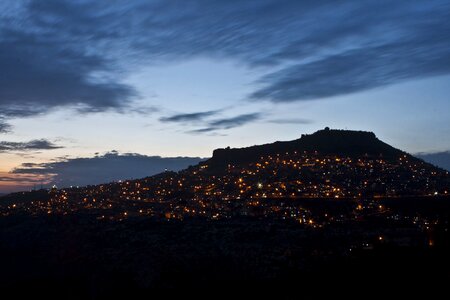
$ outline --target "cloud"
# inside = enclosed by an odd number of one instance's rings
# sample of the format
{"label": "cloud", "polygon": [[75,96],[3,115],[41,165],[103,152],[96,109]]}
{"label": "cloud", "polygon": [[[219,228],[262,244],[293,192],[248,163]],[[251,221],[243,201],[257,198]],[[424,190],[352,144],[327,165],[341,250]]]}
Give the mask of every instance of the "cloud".
{"label": "cloud", "polygon": [[42,176],[35,176],[33,175],[29,176],[23,175],[25,176],[18,176],[14,175],[12,176],[0,176],[0,182],[22,184],[39,184],[44,182],[48,180],[48,177]]}
{"label": "cloud", "polygon": [[[444,49],[445,46],[450,47],[450,41],[434,41],[433,38],[439,38],[450,39],[450,33],[446,36],[432,37],[425,39],[419,44],[417,39],[368,48],[352,50],[341,54],[330,56],[307,64],[298,64],[264,76],[260,81],[266,86],[249,95],[253,99],[266,99],[276,102],[287,102],[323,98],[352,93],[370,89],[403,81],[409,79],[446,74],[450,72],[450,51]],[[432,49],[428,48],[430,43],[436,45],[440,43],[439,47]]]}
{"label": "cloud", "polygon": [[215,115],[219,113],[221,111],[217,110],[212,110],[210,111],[198,112],[194,113],[190,113],[178,114],[167,117],[163,117],[159,120],[163,122],[186,123],[190,123],[195,122],[204,121],[204,119]]}
{"label": "cloud", "polygon": [[209,123],[212,127],[227,129],[233,128],[236,127],[241,126],[250,122],[257,120],[261,118],[261,114],[259,113],[252,113],[248,114],[245,114],[239,115],[235,117],[229,118],[220,119],[213,121]]}
{"label": "cloud", "polygon": [[[95,51],[88,51],[89,43],[71,39],[68,33],[54,35],[45,28],[41,27],[32,15],[33,11],[32,6],[22,8],[20,16],[6,15],[0,22],[0,67],[2,71],[0,78],[0,115],[11,117],[29,116],[45,112],[56,107],[74,106],[84,111],[102,111],[107,109],[125,107],[136,94],[133,88],[118,82],[118,76],[113,75],[117,69],[112,61]],[[57,26],[62,24],[53,24]]]}
{"label": "cloud", "polygon": [[317,1],[278,0],[250,1],[216,1],[194,0],[188,2],[179,0],[155,1],[117,1],[107,3],[96,1],[32,0],[27,2],[3,1],[0,5],[2,16],[0,20],[0,110],[3,115],[27,115],[45,112],[54,107],[76,106],[89,112],[98,111],[131,107],[137,94],[133,87],[122,82],[123,77],[143,65],[186,60],[200,57],[233,60],[249,67],[258,67],[262,76],[255,91],[249,95],[249,99],[285,102],[318,99],[362,91],[407,80],[450,73],[450,3],[445,0],[421,0]]}
{"label": "cloud", "polygon": [[134,93],[130,87],[110,80],[100,81],[91,78],[93,72],[109,70],[108,62],[99,56],[81,53],[75,49],[58,48],[58,44],[44,38],[33,35],[3,30],[2,35],[2,45],[0,53],[0,67],[4,75],[0,77],[0,83],[2,87],[0,91],[0,107],[6,107],[1,114],[8,116],[26,116],[36,114],[54,107],[69,106],[79,106],[85,111],[97,111],[125,106],[130,98]]}
{"label": "cloud", "polygon": [[198,134],[202,134],[206,133],[215,135],[216,131],[229,129],[237,127],[242,126],[251,122],[261,119],[262,115],[261,113],[255,113],[243,114],[236,116],[232,117],[208,120],[211,117],[215,116],[224,110],[212,110],[208,111],[191,113],[176,114],[171,116],[165,117],[160,118],[160,121],[170,123],[168,122],[174,123],[191,124],[202,125],[205,127],[190,130],[186,131],[187,133]]}
{"label": "cloud", "polygon": [[224,118],[215,120],[208,122],[208,127],[197,129],[191,130],[187,132],[189,133],[199,134],[204,133],[208,133],[220,130],[229,129],[245,125],[254,121],[258,120],[262,118],[262,113],[250,113],[248,114],[244,114],[229,118]]}
{"label": "cloud", "polygon": [[219,130],[219,128],[213,127],[207,127],[203,128],[195,129],[187,131],[187,133],[198,134],[211,133],[215,131]]}
{"label": "cloud", "polygon": [[132,107],[128,107],[118,111],[122,113],[127,112],[132,113],[145,115],[149,115],[154,113],[160,111],[160,108],[156,106],[145,106],[137,107],[139,106],[136,106]]}
{"label": "cloud", "polygon": [[450,151],[443,151],[445,152],[425,153],[418,153],[414,156],[416,156],[420,158],[427,162],[439,167],[447,170],[450,171]]}
{"label": "cloud", "polygon": [[313,121],[308,119],[298,118],[286,118],[282,119],[275,119],[269,120],[266,122],[277,124],[309,124],[313,123]]}
{"label": "cloud", "polygon": [[9,124],[5,122],[3,122],[0,118],[0,134],[2,133],[6,133],[11,131],[12,126]]}
{"label": "cloud", "polygon": [[49,183],[53,175],[46,175],[24,174],[13,174],[5,172],[0,172],[0,196],[7,193],[20,191],[24,191],[44,185]]}
{"label": "cloud", "polygon": [[80,186],[92,184],[97,184],[120,180],[141,178],[153,175],[162,172],[166,169],[174,171],[178,171],[192,165],[199,163],[202,159],[197,157],[174,157],[170,158],[157,156],[151,156],[129,153],[120,154],[116,151],[112,151],[103,155],[98,155],[94,157],[82,158],[67,158],[52,162],[46,163],[25,163],[12,171],[12,175],[29,175],[52,176],[51,184],[56,184],[60,187],[71,186]]}
{"label": "cloud", "polygon": [[49,150],[63,148],[63,147],[55,144],[45,139],[39,139],[37,140],[33,140],[26,142],[16,142],[0,141],[0,153],[3,152],[17,152],[15,151],[21,152],[26,151],[45,150]]}

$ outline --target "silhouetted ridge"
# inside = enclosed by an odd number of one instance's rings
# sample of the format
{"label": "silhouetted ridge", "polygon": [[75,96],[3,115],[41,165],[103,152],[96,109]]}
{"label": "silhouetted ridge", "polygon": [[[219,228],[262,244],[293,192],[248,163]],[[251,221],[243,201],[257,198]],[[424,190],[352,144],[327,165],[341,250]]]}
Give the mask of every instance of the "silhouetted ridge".
{"label": "silhouetted ridge", "polygon": [[208,163],[213,167],[221,167],[230,164],[239,164],[251,162],[261,156],[271,155],[294,151],[316,151],[323,155],[337,154],[341,156],[347,156],[351,157],[364,155],[382,157],[386,159],[394,158],[405,153],[379,140],[373,132],[344,130],[332,130],[327,128],[318,131],[310,135],[304,135],[299,139],[291,141],[279,142],[243,148],[222,148],[214,150],[213,156]]}

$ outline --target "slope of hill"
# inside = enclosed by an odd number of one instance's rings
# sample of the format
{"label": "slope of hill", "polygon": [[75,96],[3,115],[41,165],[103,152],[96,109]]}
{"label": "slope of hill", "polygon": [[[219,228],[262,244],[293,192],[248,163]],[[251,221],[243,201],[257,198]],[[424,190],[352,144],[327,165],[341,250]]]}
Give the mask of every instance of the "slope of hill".
{"label": "slope of hill", "polygon": [[[334,130],[325,129],[289,142],[280,142],[238,149],[216,149],[212,158],[197,165],[178,172],[165,172],[146,178],[85,187],[57,190],[42,194],[36,193],[20,193],[16,195],[10,195],[2,200],[6,206],[4,212],[9,215],[11,208],[24,207],[28,211],[58,212],[75,211],[81,208],[94,208],[109,209],[127,206],[130,201],[169,205],[169,216],[196,215],[200,213],[219,217],[230,216],[230,207],[224,208],[224,201],[235,200],[255,201],[256,206],[260,205],[259,200],[270,200],[319,198],[360,199],[368,198],[450,196],[450,179],[449,172],[436,167],[378,140],[374,134],[369,132]],[[168,209],[151,208],[152,214],[164,214]],[[274,213],[268,209],[267,214]],[[179,205],[179,200],[185,204]]]}

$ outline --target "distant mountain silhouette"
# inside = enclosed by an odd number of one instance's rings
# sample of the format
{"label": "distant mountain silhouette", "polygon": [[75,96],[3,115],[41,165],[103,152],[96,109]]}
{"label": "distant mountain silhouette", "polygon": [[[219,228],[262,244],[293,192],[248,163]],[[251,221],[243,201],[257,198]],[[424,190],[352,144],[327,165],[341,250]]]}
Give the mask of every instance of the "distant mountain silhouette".
{"label": "distant mountain silhouette", "polygon": [[150,156],[132,153],[120,153],[116,151],[112,151],[102,155],[91,157],[72,158],[59,161],[54,161],[45,163],[26,165],[14,169],[12,172],[16,174],[34,174],[41,175],[56,174],[48,186],[55,184],[59,187],[80,186],[98,184],[113,181],[142,178],[142,177],[151,176],[168,170],[173,171],[179,171],[192,165],[196,165],[204,159],[197,157],[170,157]]}
{"label": "distant mountain silhouette", "polygon": [[450,151],[444,151],[446,152],[426,153],[418,153],[414,156],[416,156],[420,158],[427,162],[444,169],[448,171],[450,171]]}
{"label": "distant mountain silhouette", "polygon": [[355,157],[364,156],[371,156],[382,157],[385,159],[393,159],[406,153],[389,145],[379,140],[373,132],[345,130],[337,130],[326,128],[324,130],[320,130],[310,135],[302,135],[301,138],[291,141],[278,142],[267,144],[242,148],[223,148],[214,150],[213,156],[207,163],[214,169],[220,168],[230,164],[241,164],[251,162],[261,156],[271,155],[294,151],[316,151],[322,155],[328,155],[337,154],[341,156]]}

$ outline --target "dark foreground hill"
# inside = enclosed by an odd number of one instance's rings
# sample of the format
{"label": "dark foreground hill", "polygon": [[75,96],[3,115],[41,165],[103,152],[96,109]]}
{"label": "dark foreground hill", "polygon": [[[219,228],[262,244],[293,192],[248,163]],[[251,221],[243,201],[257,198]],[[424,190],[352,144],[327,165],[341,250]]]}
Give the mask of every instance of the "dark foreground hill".
{"label": "dark foreground hill", "polygon": [[[66,215],[12,216],[0,218],[0,287],[3,295],[16,298],[77,299],[178,299],[190,297],[197,299],[228,299],[232,298],[265,299],[326,299],[333,298],[360,299],[363,294],[384,298],[393,297],[413,299],[420,294],[434,299],[446,291],[450,273],[448,220],[445,210],[440,213],[439,221],[444,222],[430,230],[423,230],[411,222],[390,220],[382,216],[368,217],[364,220],[342,221],[319,228],[282,220],[270,220],[246,217],[211,221],[201,218],[161,221],[146,217],[131,217],[121,221],[96,219],[89,211]],[[414,217],[418,212],[434,222],[434,213],[425,216],[420,209],[406,216]],[[448,204],[437,202],[440,208],[449,211]],[[438,208],[429,203],[428,209],[436,213]]]}

